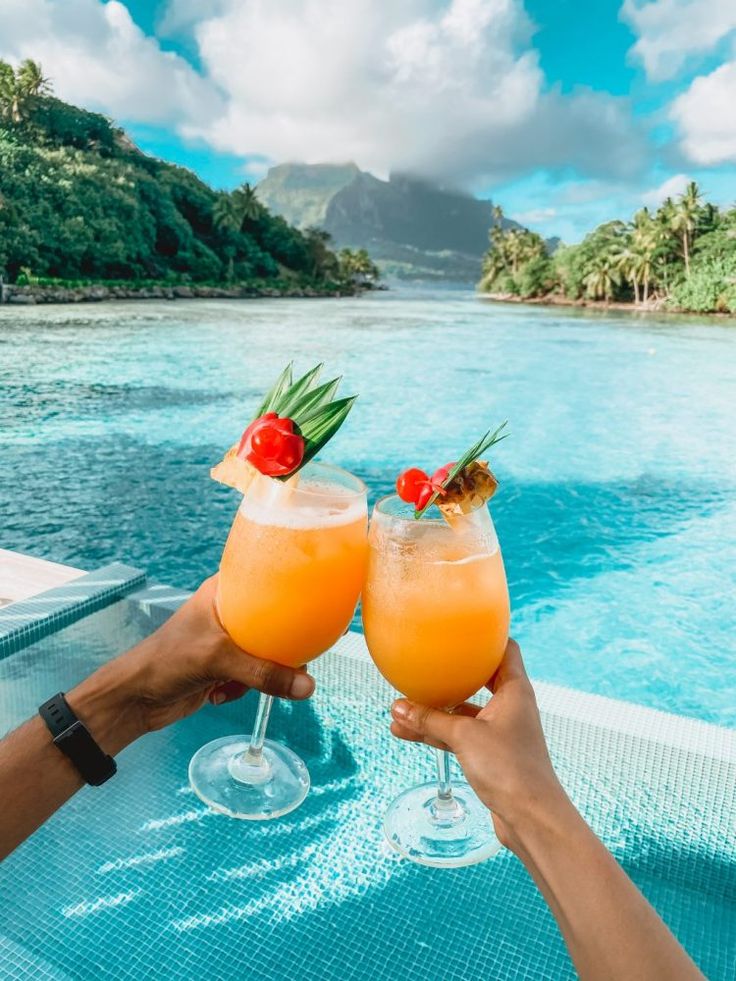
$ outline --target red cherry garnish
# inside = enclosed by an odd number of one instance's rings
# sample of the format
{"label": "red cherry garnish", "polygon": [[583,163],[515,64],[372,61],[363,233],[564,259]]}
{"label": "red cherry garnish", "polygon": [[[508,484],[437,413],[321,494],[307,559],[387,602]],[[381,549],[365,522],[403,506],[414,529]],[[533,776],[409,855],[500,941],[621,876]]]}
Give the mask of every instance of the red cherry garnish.
{"label": "red cherry garnish", "polygon": [[285,476],[297,469],[303,459],[305,446],[303,437],[294,431],[294,424],[291,419],[278,417],[276,413],[267,413],[250,424],[243,434],[238,448],[237,455],[253,464],[262,474],[269,476]]}
{"label": "red cherry garnish", "polygon": [[431,482],[437,490],[442,486],[447,479],[451,471],[456,464],[453,462],[445,465],[437,469],[431,477]]}
{"label": "red cherry garnish", "polygon": [[238,447],[237,456],[245,457],[243,452],[246,442],[256,429],[260,427],[260,424],[266,420],[274,420],[278,418],[277,414],[274,412],[269,412],[251,422],[242,435]]}
{"label": "red cherry garnish", "polygon": [[415,503],[418,495],[423,484],[427,483],[429,479],[427,473],[418,468],[409,468],[402,473],[398,478],[396,482],[396,487],[397,493],[401,500],[407,503]]}
{"label": "red cherry garnish", "polygon": [[443,496],[446,492],[443,486],[455,464],[454,462],[445,465],[436,470],[430,479],[430,482],[435,492]]}
{"label": "red cherry garnish", "polygon": [[415,503],[415,507],[417,511],[423,510],[429,502],[435,491],[430,482],[428,481],[421,484]]}

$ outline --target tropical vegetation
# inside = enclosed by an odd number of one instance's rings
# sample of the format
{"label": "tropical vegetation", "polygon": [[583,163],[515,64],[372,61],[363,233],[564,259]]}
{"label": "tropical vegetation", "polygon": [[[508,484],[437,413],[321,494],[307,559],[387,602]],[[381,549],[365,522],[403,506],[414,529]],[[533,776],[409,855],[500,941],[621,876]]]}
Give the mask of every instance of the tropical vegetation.
{"label": "tropical vegetation", "polygon": [[16,68],[0,60],[0,275],[9,283],[47,284],[121,282],[129,284],[266,284],[275,289],[305,286],[327,293],[369,285],[378,274],[367,256],[336,255],[325,232],[314,228],[303,233],[266,209],[249,183],[229,192],[215,192],[188,170],[145,155],[104,116],[71,106],[54,97],[39,65],[28,59]]}
{"label": "tropical vegetation", "polygon": [[501,228],[501,209],[495,209],[489,250],[484,258],[480,289],[491,294],[515,296],[524,299],[540,298],[580,301],[627,302],[641,308],[677,309],[698,312],[736,312],[736,208],[722,209],[705,201],[698,185],[691,181],[677,198],[668,197],[655,211],[642,207],[629,222],[615,220],[604,223],[588,234],[579,244],[559,247],[552,252],[538,234],[522,228]]}

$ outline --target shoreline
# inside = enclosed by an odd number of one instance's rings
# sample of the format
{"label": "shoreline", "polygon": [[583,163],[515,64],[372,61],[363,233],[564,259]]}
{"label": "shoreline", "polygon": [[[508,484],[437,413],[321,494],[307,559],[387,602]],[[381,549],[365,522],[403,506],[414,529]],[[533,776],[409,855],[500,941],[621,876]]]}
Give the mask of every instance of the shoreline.
{"label": "shoreline", "polygon": [[296,286],[289,288],[243,286],[233,287],[220,287],[200,285],[150,286],[138,288],[95,285],[75,287],[51,286],[18,286],[5,284],[0,287],[0,305],[17,305],[21,306],[55,304],[93,303],[109,301],[124,301],[198,299],[323,298],[345,298],[359,295],[368,290],[360,286],[321,290],[307,286]]}
{"label": "shoreline", "polygon": [[478,292],[479,298],[497,303],[509,303],[534,306],[561,307],[585,309],[606,312],[621,312],[641,314],[660,314],[680,316],[715,317],[736,319],[736,312],[710,311],[696,311],[668,306],[662,301],[646,305],[620,301],[607,301],[584,299],[574,299],[558,296],[531,297],[523,298],[514,294]]}

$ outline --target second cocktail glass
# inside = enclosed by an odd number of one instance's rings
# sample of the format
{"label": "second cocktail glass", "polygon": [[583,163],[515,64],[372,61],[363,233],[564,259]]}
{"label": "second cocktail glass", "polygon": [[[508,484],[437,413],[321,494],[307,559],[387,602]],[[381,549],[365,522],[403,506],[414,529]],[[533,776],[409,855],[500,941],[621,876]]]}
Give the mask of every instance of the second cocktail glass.
{"label": "second cocktail glass", "polygon": [[[221,560],[217,602],[220,619],[233,641],[251,655],[297,668],[327,651],[347,629],[360,593],[365,567],[367,513],[365,485],[356,477],[334,466],[311,462],[302,469],[295,485],[260,477],[249,488],[235,517]],[[193,757],[189,770],[191,786],[203,801],[219,812],[242,819],[270,819],[287,813],[300,804],[309,790],[309,774],[303,761],[288,747],[265,738],[273,697],[261,695],[252,735],[227,736],[204,745]]]}
{"label": "second cocktail glass", "polygon": [[[448,525],[443,518],[415,520],[414,508],[393,495],[378,501],[371,520],[367,577],[362,599],[364,628],[369,651],[381,674],[409,700],[449,711],[473,695],[490,679],[501,661],[508,638],[510,607],[504,567],[491,516],[485,504]],[[389,842],[405,857],[422,864],[444,867],[474,864],[493,855],[501,847],[494,835],[489,813],[466,782],[451,785],[449,753],[437,750],[438,781],[405,790],[389,807],[383,824]]]}

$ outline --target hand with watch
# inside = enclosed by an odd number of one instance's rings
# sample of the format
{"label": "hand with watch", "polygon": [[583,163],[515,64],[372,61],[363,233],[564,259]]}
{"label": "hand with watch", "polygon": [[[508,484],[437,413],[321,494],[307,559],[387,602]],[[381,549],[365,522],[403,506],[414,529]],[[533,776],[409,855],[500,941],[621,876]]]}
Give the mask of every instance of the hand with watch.
{"label": "hand with watch", "polygon": [[39,714],[0,741],[0,794],[12,794],[14,807],[0,809],[0,860],[11,852],[84,784],[101,786],[117,772],[115,756],[136,739],[194,713],[207,701],[217,705],[241,697],[250,687],[283,698],[299,700],[311,696],[315,683],[307,673],[253,657],[234,645],[222,627],[215,611],[216,577],[211,578],[158,630],[129,651],[106,664],[67,693],[56,693],[39,707]]}

